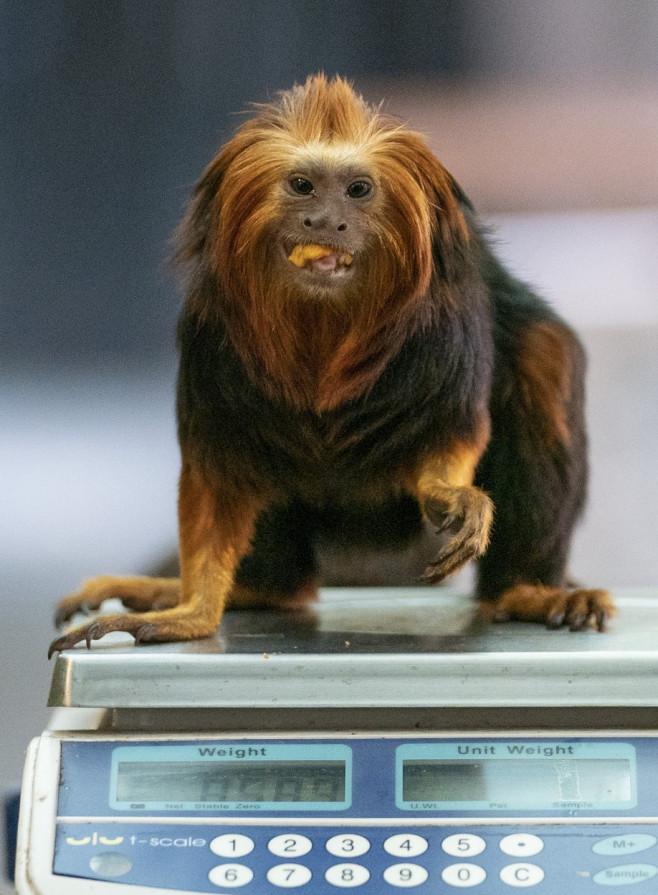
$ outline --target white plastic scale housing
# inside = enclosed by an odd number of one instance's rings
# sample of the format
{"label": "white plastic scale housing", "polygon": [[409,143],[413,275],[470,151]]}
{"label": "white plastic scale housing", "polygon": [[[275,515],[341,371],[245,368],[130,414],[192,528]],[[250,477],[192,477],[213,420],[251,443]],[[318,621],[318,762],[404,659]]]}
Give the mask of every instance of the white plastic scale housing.
{"label": "white plastic scale housing", "polygon": [[[401,888],[436,895],[468,888],[491,895],[527,888],[549,895],[605,892],[606,888],[640,893],[658,885],[658,594],[639,591],[616,594],[620,614],[607,633],[552,631],[526,624],[487,625],[479,620],[473,602],[446,589],[326,589],[312,611],[301,613],[227,613],[216,637],[191,643],[133,646],[132,638],[119,634],[57,656],[49,701],[54,710],[49,728],[29,745],[22,790],[16,884],[19,895],[169,895],[176,892],[274,894],[287,888],[313,895],[352,889],[365,895],[392,895]],[[158,811],[132,804],[123,814],[116,801],[116,755],[134,755],[115,751],[135,744],[148,759],[145,773],[157,772],[173,754],[185,769],[187,749],[199,745],[228,753],[249,744],[259,753],[293,758],[305,774],[315,753],[345,762],[345,784],[333,803],[241,811],[236,808],[164,810],[161,792]],[[501,765],[511,755],[548,754],[557,748],[562,776],[583,776],[583,793],[558,811],[524,773],[531,765]],[[405,790],[408,758],[419,773],[459,751],[470,763],[447,801],[418,801]],[[584,780],[598,761],[603,770],[624,768],[613,801],[587,791]],[[495,799],[501,799],[501,780],[518,777],[507,802],[475,802],[469,778],[495,777]],[[247,837],[253,850],[232,860],[209,848],[219,835]],[[291,842],[311,842],[306,854],[275,855],[274,838],[286,834]],[[71,851],[83,870],[54,872],[54,860],[65,864]],[[363,842],[353,856],[329,843]],[[132,875],[149,862],[149,881],[135,883]],[[538,840],[542,848],[523,859],[523,847]],[[74,805],[86,804],[86,813],[65,814]],[[163,883],[154,881],[172,861]],[[539,761],[538,776],[550,769]]]}

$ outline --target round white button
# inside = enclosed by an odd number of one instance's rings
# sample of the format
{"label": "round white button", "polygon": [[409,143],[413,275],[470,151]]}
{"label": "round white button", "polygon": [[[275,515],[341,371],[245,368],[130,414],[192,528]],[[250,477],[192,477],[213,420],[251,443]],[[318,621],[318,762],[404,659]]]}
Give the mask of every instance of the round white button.
{"label": "round white button", "polygon": [[253,878],[253,872],[249,867],[239,864],[222,864],[211,869],[208,875],[210,882],[219,887],[228,888],[237,888],[248,884]]}
{"label": "round white button", "polygon": [[472,887],[480,884],[486,879],[486,871],[480,866],[468,863],[459,863],[450,865],[443,870],[441,875],[444,882],[449,885],[456,887]]}
{"label": "round white button", "polygon": [[544,878],[544,871],[539,867],[535,865],[526,863],[518,863],[505,866],[500,873],[500,877],[503,882],[511,886],[520,887],[531,887],[541,882]]}
{"label": "round white button", "polygon": [[95,873],[110,878],[114,878],[124,875],[132,869],[133,863],[131,859],[119,852],[104,852],[91,857],[89,863],[90,869]]}
{"label": "round white button", "polygon": [[400,863],[391,866],[386,869],[383,874],[384,880],[392,886],[401,887],[412,887],[420,885],[426,881],[428,877],[428,871],[422,866],[410,863]]}
{"label": "round white button", "polygon": [[534,834],[512,834],[504,837],[500,842],[500,847],[501,851],[510,856],[525,857],[533,856],[541,852],[544,847],[544,841]]}
{"label": "round white button", "polygon": [[210,843],[210,848],[213,853],[221,857],[232,858],[237,858],[247,856],[254,848],[254,841],[250,838],[241,834],[223,834],[213,839]]}
{"label": "round white button", "polygon": [[390,855],[397,857],[415,857],[424,853],[428,849],[428,844],[427,840],[420,836],[415,834],[397,834],[388,838],[384,843],[384,849]]}
{"label": "round white button", "polygon": [[326,880],[332,885],[339,887],[356,887],[365,884],[370,878],[369,870],[361,865],[349,863],[344,863],[332,866],[326,871],[325,876]]}
{"label": "round white button", "polygon": [[282,864],[272,867],[267,873],[267,878],[270,883],[278,887],[283,887],[292,888],[302,886],[309,882],[312,876],[310,869],[304,865],[296,864]]}
{"label": "round white button", "polygon": [[327,841],[326,846],[327,851],[334,856],[345,857],[358,857],[364,855],[370,848],[370,843],[368,839],[363,836],[356,834],[342,834],[333,837]]}
{"label": "round white button", "polygon": [[470,857],[475,856],[483,852],[486,847],[486,843],[483,838],[474,834],[453,834],[442,841],[442,849],[448,854],[458,857]]}
{"label": "round white button", "polygon": [[308,837],[298,834],[282,834],[275,837],[269,841],[268,846],[269,851],[273,854],[280,857],[297,857],[305,855],[310,852],[313,846],[312,842]]}

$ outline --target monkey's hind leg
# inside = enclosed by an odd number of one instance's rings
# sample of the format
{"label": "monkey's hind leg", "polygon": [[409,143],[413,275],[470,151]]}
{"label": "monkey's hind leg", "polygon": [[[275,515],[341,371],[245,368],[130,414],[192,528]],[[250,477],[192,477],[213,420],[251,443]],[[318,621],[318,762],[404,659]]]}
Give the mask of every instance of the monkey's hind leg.
{"label": "monkey's hind leg", "polygon": [[60,627],[65,624],[77,613],[88,613],[99,609],[106,600],[117,599],[128,609],[135,611],[155,610],[169,608],[179,604],[181,593],[181,579],[172,578],[127,577],[102,576],[85,581],[79,591],[64,598],[58,602],[55,612],[55,626]]}
{"label": "monkey's hind leg", "polygon": [[478,596],[486,602],[482,612],[499,622],[514,619],[545,623],[550,629],[565,626],[576,632],[592,627],[602,632],[617,610],[607,590],[578,588],[567,583],[566,568],[572,534],[585,502],[587,479],[587,447],[583,411],[584,352],[572,332],[557,319],[540,319],[529,322],[518,334],[518,348],[509,359],[509,371],[499,386],[492,414],[493,426],[492,439],[477,473],[478,482],[492,497],[497,511],[490,546],[478,565]]}
{"label": "monkey's hind leg", "polygon": [[316,561],[314,547],[314,530],[311,510],[302,503],[293,501],[287,504],[274,505],[261,515],[257,522],[251,549],[243,559],[237,571],[234,585],[228,597],[227,609],[266,609],[276,611],[291,611],[304,610],[318,598],[318,585]]}
{"label": "monkey's hind leg", "polygon": [[48,654],[68,648],[83,640],[90,646],[91,642],[113,631],[123,631],[132,634],[137,642],[181,641],[211,636],[221,620],[227,596],[232,586],[237,566],[249,548],[256,520],[263,502],[232,487],[209,481],[196,469],[184,462],[180,480],[179,507],[179,533],[181,565],[180,600],[168,608],[102,616],[76,628],[53,641]]}

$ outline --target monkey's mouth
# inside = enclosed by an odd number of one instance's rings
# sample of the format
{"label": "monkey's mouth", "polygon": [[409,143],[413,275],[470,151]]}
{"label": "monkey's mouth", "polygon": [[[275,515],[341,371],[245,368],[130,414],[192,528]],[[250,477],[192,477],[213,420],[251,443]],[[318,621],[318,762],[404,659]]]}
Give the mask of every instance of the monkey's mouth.
{"label": "monkey's mouth", "polygon": [[340,248],[332,246],[313,244],[296,244],[287,256],[289,261],[298,268],[314,272],[326,277],[338,276],[346,273],[352,264],[353,258],[351,254]]}

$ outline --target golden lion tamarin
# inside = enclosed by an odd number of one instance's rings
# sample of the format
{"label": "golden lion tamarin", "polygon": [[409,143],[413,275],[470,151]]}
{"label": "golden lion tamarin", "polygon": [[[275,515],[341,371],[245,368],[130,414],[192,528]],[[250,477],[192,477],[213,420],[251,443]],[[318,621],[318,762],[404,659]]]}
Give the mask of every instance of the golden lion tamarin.
{"label": "golden lion tamarin", "polygon": [[495,617],[542,621],[550,627],[603,628],[615,609],[607,591],[569,588],[564,575],[572,529],[584,505],[587,473],[583,401],[584,356],[574,333],[529,288],[510,275],[492,254],[469,200],[418,135],[367,105],[343,79],[317,76],[287,92],[243,124],[203,173],[180,231],[179,261],[187,268],[189,286],[179,325],[178,431],[182,458],[179,498],[180,579],[99,577],[59,604],[57,622],[65,622],[83,606],[94,608],[115,596],[134,612],[102,616],[53,641],[51,653],[117,630],[131,632],[137,641],[184,640],[212,635],[226,607],[293,607],[313,598],[317,588],[315,547],[318,539],[389,546],[411,542],[428,518],[448,538],[425,576],[434,583],[478,557],[477,596],[492,605]]}

